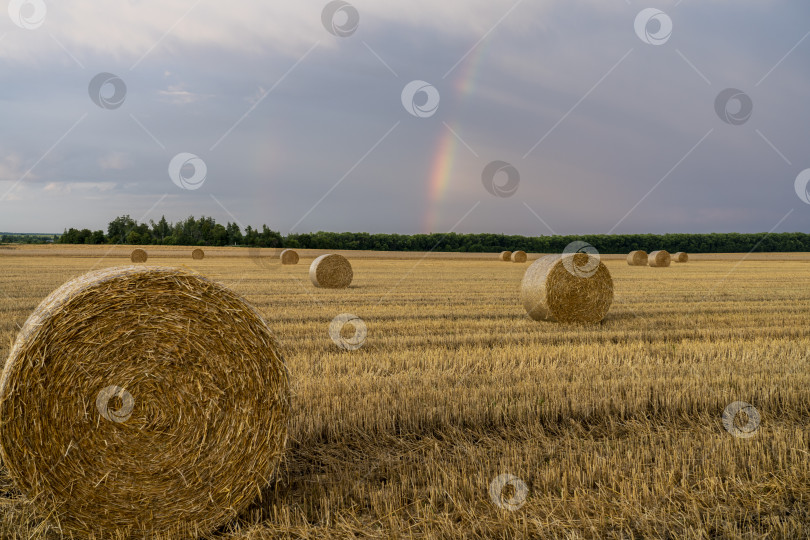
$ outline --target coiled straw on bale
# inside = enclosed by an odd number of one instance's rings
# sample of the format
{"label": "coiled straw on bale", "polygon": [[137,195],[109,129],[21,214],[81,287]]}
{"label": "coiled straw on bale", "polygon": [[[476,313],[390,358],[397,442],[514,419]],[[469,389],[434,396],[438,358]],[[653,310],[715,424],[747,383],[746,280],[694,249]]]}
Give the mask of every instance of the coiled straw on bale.
{"label": "coiled straw on bale", "polygon": [[684,252],[676,252],[676,253],[672,255],[672,261],[680,263],[684,263],[688,262],[688,254]]}
{"label": "coiled straw on bale", "polygon": [[648,261],[648,255],[646,251],[640,250],[636,250],[630,252],[627,257],[627,261],[628,265],[633,266],[646,266]]}
{"label": "coiled straw on bale", "polygon": [[299,256],[297,252],[291,249],[285,249],[280,253],[281,265],[296,265],[299,261]]}
{"label": "coiled straw on bale", "polygon": [[510,251],[502,251],[499,255],[499,260],[502,261],[510,261],[511,259],[512,252]]}
{"label": "coiled straw on bale", "polygon": [[537,260],[526,270],[521,285],[520,294],[521,302],[531,318],[539,321],[550,320],[567,323],[597,323],[605,317],[612,303],[613,297],[613,283],[608,268],[596,257],[583,253],[576,253],[566,261],[562,255],[554,254],[544,256]]}
{"label": "coiled straw on bale", "polygon": [[197,260],[203,260],[205,256],[205,254],[203,250],[199,248],[197,248],[192,251],[192,259]]}
{"label": "coiled straw on bale", "polygon": [[670,254],[664,250],[660,250],[651,252],[648,257],[648,263],[650,267],[670,267],[671,258]]}
{"label": "coiled straw on bale", "polygon": [[525,252],[518,250],[520,251],[516,251],[511,254],[511,258],[512,262],[521,263],[526,262],[527,260],[527,256]]}
{"label": "coiled straw on bale", "polygon": [[132,263],[142,263],[147,261],[148,256],[146,250],[139,248],[135,248],[131,253],[130,259]]}
{"label": "coiled straw on bale", "polygon": [[350,263],[344,256],[337,254],[327,254],[317,257],[310,265],[309,276],[314,286],[325,288],[343,288],[348,287],[353,278],[353,271]]}
{"label": "coiled straw on bale", "polygon": [[247,507],[271,480],[286,444],[290,399],[288,375],[277,342],[258,313],[237,294],[199,275],[168,268],[130,266],[95,271],[68,282],[45,299],[25,323],[13,347],[0,380],[0,456],[17,486],[44,516],[49,516],[66,537],[124,537],[149,538],[167,534],[185,538],[212,533]]}

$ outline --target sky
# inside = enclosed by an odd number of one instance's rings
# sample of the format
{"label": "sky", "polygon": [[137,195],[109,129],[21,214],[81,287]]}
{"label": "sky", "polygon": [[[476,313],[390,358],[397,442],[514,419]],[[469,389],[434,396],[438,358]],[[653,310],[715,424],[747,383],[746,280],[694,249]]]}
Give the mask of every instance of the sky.
{"label": "sky", "polygon": [[310,1],[118,0],[114,2],[11,0],[0,19],[0,232],[60,232],[67,227],[102,229],[116,216],[127,214],[142,222],[206,215],[245,226],[265,224],[283,234],[323,230],[382,233],[479,232],[533,235],[543,234],[810,231],[808,184],[810,164],[810,3],[772,0],[579,0]]}

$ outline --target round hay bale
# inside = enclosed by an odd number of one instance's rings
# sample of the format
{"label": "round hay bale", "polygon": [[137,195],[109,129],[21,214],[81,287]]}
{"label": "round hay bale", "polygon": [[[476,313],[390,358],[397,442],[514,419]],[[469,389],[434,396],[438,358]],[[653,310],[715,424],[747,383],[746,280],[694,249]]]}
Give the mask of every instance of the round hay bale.
{"label": "round hay bale", "polygon": [[502,251],[499,255],[499,260],[502,261],[510,261],[511,259],[512,252],[510,251]]}
{"label": "round hay bale", "polygon": [[147,261],[148,256],[146,250],[139,248],[135,248],[131,253],[130,259],[132,263],[143,263]]}
{"label": "round hay bale", "polygon": [[679,263],[684,263],[688,262],[688,254],[684,252],[676,252],[672,257],[672,261]]}
{"label": "round hay bale", "polygon": [[299,261],[299,256],[297,252],[291,249],[285,249],[280,253],[281,265],[296,265]]}
{"label": "round hay bale", "polygon": [[660,250],[651,252],[648,257],[648,263],[650,267],[670,267],[671,258],[670,254],[664,250]]}
{"label": "round hay bale", "polygon": [[343,288],[348,287],[353,278],[353,271],[350,263],[344,256],[337,254],[326,254],[318,257],[311,263],[309,274],[311,281],[316,287],[329,288]]}
{"label": "round hay bale", "polygon": [[577,253],[572,256],[574,272],[568,268],[562,255],[557,254],[547,255],[537,260],[526,270],[521,284],[520,295],[521,301],[529,316],[535,320],[553,320],[566,323],[598,323],[605,317],[613,301],[613,281],[607,268],[597,257],[584,253]]}
{"label": "round hay bale", "polygon": [[258,312],[232,291],[201,276],[170,268],[127,266],[91,272],[66,283],[47,297],[27,320],[12,349],[0,380],[0,456],[13,481],[43,516],[50,517],[66,537],[93,538],[152,538],[162,535],[187,538],[210,534],[246,508],[272,478],[286,445],[290,398],[288,373],[276,341]]}
{"label": "round hay bale", "polygon": [[646,251],[642,250],[636,250],[630,252],[627,257],[627,261],[628,265],[633,266],[646,266],[648,262],[648,255]]}
{"label": "round hay bale", "polygon": [[511,254],[511,258],[512,262],[519,263],[523,263],[527,261],[527,257],[526,252],[518,250],[520,251],[516,251]]}
{"label": "round hay bale", "polygon": [[192,259],[195,260],[203,260],[205,256],[205,254],[203,250],[199,248],[197,248],[192,251]]}

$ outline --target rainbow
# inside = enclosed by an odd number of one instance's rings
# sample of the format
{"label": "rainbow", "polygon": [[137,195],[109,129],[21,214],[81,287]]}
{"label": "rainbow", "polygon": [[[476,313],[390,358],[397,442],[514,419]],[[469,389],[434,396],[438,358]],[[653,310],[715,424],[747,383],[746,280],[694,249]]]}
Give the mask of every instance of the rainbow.
{"label": "rainbow", "polygon": [[[440,133],[435,146],[436,150],[431,161],[430,169],[428,175],[428,183],[426,208],[423,218],[423,232],[427,233],[434,232],[438,222],[442,203],[452,178],[453,168],[459,143],[455,136],[448,127],[442,124]],[[464,98],[474,91],[474,83],[480,61],[487,49],[484,43],[466,62],[465,71],[456,81],[455,86],[456,94]],[[460,132],[456,123],[446,122],[456,133]]]}
{"label": "rainbow", "polygon": [[428,176],[429,180],[427,208],[424,218],[423,227],[423,232],[428,233],[434,232],[438,216],[438,212],[445,193],[449,184],[454,162],[457,144],[455,136],[442,124],[442,131],[436,144],[436,151],[433,157],[431,168]]}

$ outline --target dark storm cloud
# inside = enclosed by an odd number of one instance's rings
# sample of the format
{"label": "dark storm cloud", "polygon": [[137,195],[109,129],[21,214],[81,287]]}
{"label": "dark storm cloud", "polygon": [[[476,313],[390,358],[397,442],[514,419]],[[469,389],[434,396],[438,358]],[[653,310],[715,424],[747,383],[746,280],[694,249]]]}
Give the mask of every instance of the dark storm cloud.
{"label": "dark storm cloud", "polygon": [[[4,65],[0,106],[5,118],[0,179],[0,230],[60,230],[67,226],[101,228],[115,215],[179,218],[199,213],[277,229],[419,232],[430,222],[436,231],[449,230],[474,206],[456,230],[538,234],[550,232],[535,212],[557,233],[769,230],[793,210],[776,230],[809,230],[810,208],[795,196],[792,180],[809,164],[810,110],[804,106],[810,39],[802,41],[809,8],[786,2],[689,2],[656,4],[673,20],[673,35],[661,46],[646,44],[634,33],[633,20],[644,5],[555,2],[520,4],[475,47],[476,43],[514,4],[465,9],[462,3],[446,6],[355,3],[361,18],[357,32],[343,39],[331,35],[320,25],[321,4],[312,2],[271,12],[267,5],[243,6],[237,14],[222,5],[132,2],[113,25],[104,21],[117,16],[81,3],[69,13],[50,5],[46,24],[35,30],[21,30],[8,21],[1,27]],[[508,161],[520,171],[521,183],[514,197],[496,198],[481,185],[481,169],[494,159]],[[435,115],[418,119],[404,110],[399,93],[415,78],[433,84],[442,98]],[[196,153],[207,165],[206,183],[198,190],[179,189],[168,176],[169,161],[180,152]],[[754,103],[751,118],[740,126],[724,123],[715,112],[715,96],[727,87],[742,89]],[[99,72],[115,73],[126,85],[126,98],[118,109],[101,109],[88,96],[88,83]],[[430,185],[440,149],[451,127],[458,136],[441,192]]]}

